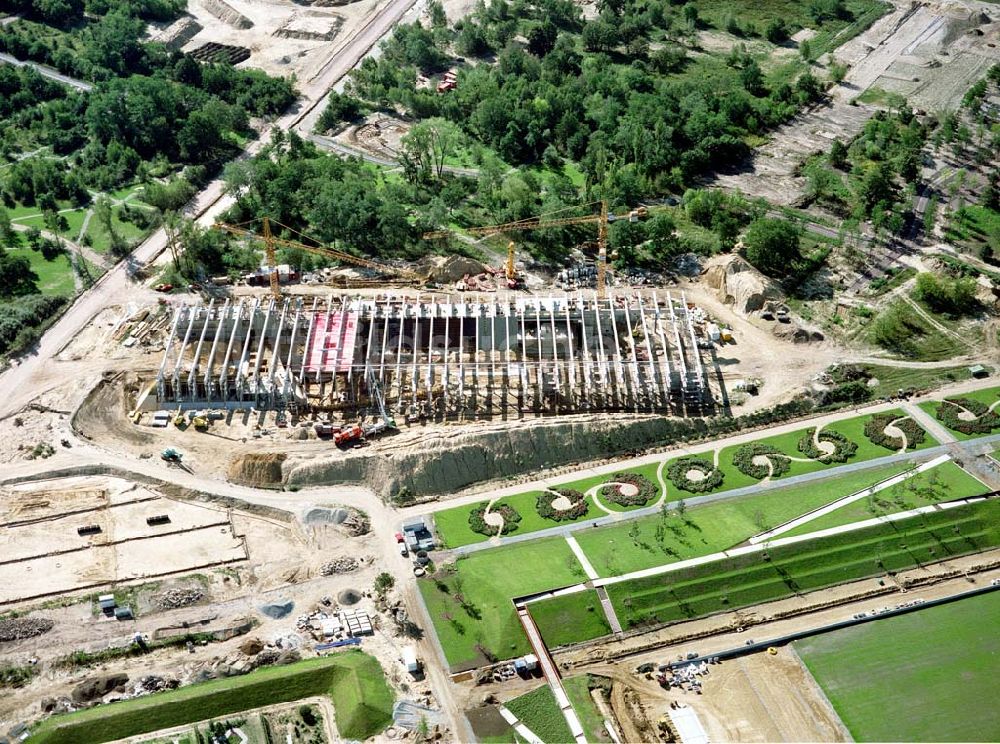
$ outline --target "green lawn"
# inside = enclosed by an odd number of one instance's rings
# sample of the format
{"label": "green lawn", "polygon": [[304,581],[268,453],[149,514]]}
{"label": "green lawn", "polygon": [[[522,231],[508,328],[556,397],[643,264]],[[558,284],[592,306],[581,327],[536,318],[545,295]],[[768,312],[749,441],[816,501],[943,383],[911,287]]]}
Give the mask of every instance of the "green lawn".
{"label": "green lawn", "polygon": [[[1000,397],[1000,387],[995,387],[961,394],[957,394],[950,397],[962,397],[976,400],[988,406],[995,404]],[[939,421],[940,424],[951,432],[954,437],[960,441],[964,441],[981,437],[988,434],[968,434],[954,430]],[[941,401],[928,401],[918,404],[920,408],[936,419],[936,412]]]}
{"label": "green lawn", "polygon": [[[65,228],[58,230],[58,235],[67,239],[75,242],[78,237],[86,216],[87,208],[81,208],[66,212],[60,212],[60,216],[66,221]],[[48,231],[43,218],[40,214],[36,216],[26,217],[16,220],[17,223],[29,226],[33,226],[41,230]]]}
{"label": "green lawn", "polygon": [[784,537],[808,533],[938,503],[981,495],[990,491],[988,487],[953,462],[945,462],[940,465],[873,495],[844,506],[782,535]]}
{"label": "green lawn", "polygon": [[574,710],[577,714],[589,742],[608,742],[610,739],[605,729],[603,719],[590,693],[591,675],[579,675],[563,680],[563,686]]}
{"label": "green lawn", "polygon": [[891,571],[899,571],[961,555],[985,550],[1000,545],[1000,502],[989,501],[941,512],[935,512],[892,523],[816,539],[807,543],[772,547],[765,553],[747,554],[657,576],[617,583],[606,588],[624,628],[679,621],[783,598],[792,593],[806,592]]}
{"label": "green lawn", "polygon": [[565,744],[574,740],[564,717],[549,686],[544,685],[504,704],[526,726],[546,744]]}
{"label": "green lawn", "polygon": [[[434,518],[438,533],[446,547],[451,548],[487,541],[490,537],[474,531],[469,526],[468,519],[471,512],[480,506],[484,506],[489,502],[483,501],[476,504],[462,506],[435,512]],[[498,505],[508,505],[515,509],[522,517],[514,534],[532,532],[578,521],[595,518],[605,514],[593,504],[593,499],[588,499],[588,511],[576,520],[565,520],[561,522],[544,518],[538,514],[536,506],[537,498],[541,491],[532,491],[503,498],[498,501]]]}
{"label": "green lawn", "polygon": [[996,741],[1000,733],[1000,671],[1000,591],[981,595],[796,641],[794,647],[856,741]]}
{"label": "green lawn", "polygon": [[548,648],[589,640],[609,634],[611,630],[606,618],[595,590],[588,590],[528,604],[531,614]]}
{"label": "green lawn", "polygon": [[612,526],[577,531],[575,538],[600,576],[607,577],[718,552],[742,543],[750,537],[838,499],[856,492],[909,468],[908,463],[898,463],[816,482],[772,490],[759,494],[692,507],[686,510],[686,522],[675,516],[655,515]]}
{"label": "green lawn", "polygon": [[316,695],[328,695],[334,706],[338,732],[346,739],[364,739],[379,733],[391,723],[394,696],[376,659],[358,650],[350,650],[327,657],[308,660],[285,666],[265,668],[240,677],[215,680],[47,719],[32,732],[31,742],[42,744],[97,744],[203,720],[234,714],[257,707],[292,701]]}
{"label": "green lawn", "polygon": [[32,269],[38,276],[38,289],[41,294],[52,295],[61,295],[71,297],[75,294],[75,285],[73,268],[69,256],[64,253],[50,261],[46,260],[40,251],[35,251],[29,248],[21,248],[8,252],[12,255],[20,255],[28,258]]}
{"label": "green lawn", "polygon": [[[502,660],[531,652],[511,600],[516,597],[578,583],[586,577],[564,538],[550,538],[480,551],[456,561],[454,568],[443,566],[431,577],[417,581],[449,664],[455,671],[480,665],[487,659],[483,650]],[[465,601],[465,607],[455,596],[460,595]]]}
{"label": "green lawn", "polygon": [[[120,218],[120,208],[114,207],[112,211],[112,225],[119,236],[128,243],[134,246],[140,242],[145,237],[146,231],[140,229],[131,223],[123,222]],[[104,253],[109,250],[111,243],[110,235],[99,220],[95,217],[90,220],[88,227],[87,234],[90,238],[93,250],[99,253]]]}

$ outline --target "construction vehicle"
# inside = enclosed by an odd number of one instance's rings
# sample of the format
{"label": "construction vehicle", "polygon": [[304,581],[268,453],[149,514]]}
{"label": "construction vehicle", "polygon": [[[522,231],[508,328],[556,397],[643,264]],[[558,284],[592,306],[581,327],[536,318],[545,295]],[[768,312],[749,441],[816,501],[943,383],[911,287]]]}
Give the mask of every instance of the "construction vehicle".
{"label": "construction vehicle", "polygon": [[[464,231],[474,235],[489,236],[518,231],[542,229],[581,224],[597,224],[598,230],[597,248],[598,252],[597,279],[596,283],[598,296],[603,298],[606,293],[607,235],[607,224],[616,218],[609,215],[606,201],[601,200],[584,206],[600,205],[599,213],[580,217],[561,217],[555,216],[574,207],[521,220],[493,225],[468,228]],[[514,266],[514,243],[510,242],[508,246],[507,263],[505,270],[505,277],[510,288],[517,287],[520,280]],[[452,234],[450,230],[441,230],[424,233],[423,239],[436,239],[448,237]],[[637,219],[640,210],[634,210]],[[641,208],[645,216],[645,208]]]}
{"label": "construction vehicle", "polygon": [[205,431],[208,429],[209,423],[207,416],[197,415],[192,417],[191,421],[193,425],[197,431]]}
{"label": "construction vehicle", "polygon": [[335,445],[339,447],[363,439],[365,435],[365,431],[363,427],[357,424],[354,424],[340,430],[333,434],[333,441]]}
{"label": "construction vehicle", "polygon": [[167,448],[161,452],[161,459],[169,463],[176,463],[178,464],[182,462],[182,454],[173,448]]}
{"label": "construction vehicle", "polygon": [[[276,299],[281,297],[280,282],[275,252],[277,246],[291,248],[319,255],[357,266],[374,270],[400,280],[415,283],[423,283],[425,278],[410,270],[390,266],[345,252],[337,249],[290,240],[274,236],[271,229],[271,220],[266,216],[261,219],[263,231],[259,234],[243,227],[246,223],[235,225],[218,222],[213,224],[213,229],[242,237],[263,241],[265,248],[266,264],[271,292]],[[296,233],[293,229],[274,221],[279,226]]]}

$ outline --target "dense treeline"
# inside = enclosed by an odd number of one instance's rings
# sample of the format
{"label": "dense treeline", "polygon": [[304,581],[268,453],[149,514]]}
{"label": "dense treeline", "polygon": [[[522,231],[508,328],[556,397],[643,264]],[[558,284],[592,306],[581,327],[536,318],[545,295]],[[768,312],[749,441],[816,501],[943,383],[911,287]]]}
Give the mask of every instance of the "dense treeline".
{"label": "dense treeline", "polygon": [[[438,11],[430,29],[417,24],[398,26],[378,59],[367,58],[352,79],[353,94],[377,106],[402,106],[414,117],[441,116],[456,123],[469,135],[486,144],[512,165],[551,162],[564,158],[579,163],[590,184],[600,184],[621,197],[633,192],[649,195],[677,189],[705,170],[729,167],[749,154],[745,137],[761,133],[791,117],[801,105],[822,95],[818,81],[806,71],[793,83],[768,84],[757,60],[738,47],[723,64],[688,58],[686,40],[699,24],[694,5],[679,6],[663,0],[600,3],[600,17],[586,22],[577,6],[567,0],[515,1],[491,0],[451,29]],[[460,67],[457,89],[442,97],[429,87],[416,88],[417,73],[434,74],[457,62],[451,52],[478,58],[473,65]],[[699,64],[706,74],[692,74]]]}
{"label": "dense treeline", "polygon": [[[107,191],[136,178],[163,171],[172,163],[206,166],[211,171],[236,154],[243,139],[252,135],[249,116],[271,116],[285,109],[295,98],[292,80],[272,78],[257,70],[239,70],[225,64],[200,64],[188,56],[140,41],[152,3],[137,2],[111,5],[87,4],[88,13],[105,12],[100,18],[82,21],[66,33],[21,20],[0,28],[0,47],[17,56],[48,63],[71,75],[80,75],[100,81],[90,93],[71,90],[45,79],[28,68],[0,67],[0,155],[48,145],[56,156],[69,156],[69,169],[45,156],[26,158],[12,165],[3,178],[7,200],[53,208],[55,200],[68,200],[79,206],[89,202],[88,188]],[[49,6],[36,2],[32,9],[36,16]]]}

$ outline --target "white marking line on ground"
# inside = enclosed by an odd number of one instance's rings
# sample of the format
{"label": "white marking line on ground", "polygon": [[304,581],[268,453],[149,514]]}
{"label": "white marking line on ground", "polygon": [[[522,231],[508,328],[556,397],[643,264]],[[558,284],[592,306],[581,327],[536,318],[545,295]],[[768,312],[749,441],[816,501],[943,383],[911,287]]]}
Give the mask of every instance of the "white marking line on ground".
{"label": "white marking line on ground", "polygon": [[775,537],[832,512],[839,508],[882,491],[950,460],[950,455],[942,455],[908,471],[892,477],[865,489],[832,502],[770,530],[752,537],[748,540],[753,545],[770,540]]}
{"label": "white marking line on ground", "polygon": [[779,538],[768,543],[737,548],[701,557],[658,566],[617,576],[593,581],[595,587],[605,586],[630,580],[644,578],[672,572],[695,566],[745,554],[757,553],[769,548],[802,542],[861,529],[883,523],[889,523],[938,510],[946,510],[986,500],[983,495],[958,501],[932,505],[894,514],[853,523],[792,537]]}
{"label": "white marking line on ground", "polygon": [[566,541],[574,554],[580,563],[587,577],[592,580],[598,578],[598,574],[594,568],[578,543],[572,535],[566,535]]}
{"label": "white marking line on ground", "polygon": [[529,728],[519,721],[517,717],[508,709],[501,704],[499,711],[502,717],[514,728],[516,732],[530,744],[544,744],[540,738],[532,732]]}

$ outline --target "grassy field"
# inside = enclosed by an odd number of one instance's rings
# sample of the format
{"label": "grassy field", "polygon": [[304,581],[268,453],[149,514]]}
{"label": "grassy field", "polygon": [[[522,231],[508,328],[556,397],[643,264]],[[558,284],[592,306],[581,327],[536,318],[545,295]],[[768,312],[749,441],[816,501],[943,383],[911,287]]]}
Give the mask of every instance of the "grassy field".
{"label": "grassy field", "polygon": [[45,259],[40,251],[35,251],[29,248],[20,248],[8,252],[12,255],[20,255],[28,258],[32,269],[39,277],[37,284],[40,293],[47,295],[60,295],[72,297],[75,293],[74,271],[69,256],[64,253],[59,255],[50,261]]}
{"label": "grassy field", "polygon": [[546,744],[563,744],[573,741],[573,737],[551,690],[547,684],[504,704],[526,726]]}
{"label": "grassy field", "polygon": [[898,571],[960,555],[987,549],[1000,544],[1000,503],[991,501],[818,539],[808,543],[774,547],[765,554],[757,553],[710,563],[667,574],[610,585],[607,591],[624,628],[678,621],[782,598],[792,593],[806,592],[891,571]]}
{"label": "grassy field", "polygon": [[590,675],[579,675],[564,680],[563,685],[572,706],[579,718],[587,737],[588,742],[606,742],[611,741],[606,732],[602,717],[590,694],[590,686],[592,678]]}
{"label": "grassy field", "polygon": [[551,538],[486,550],[458,559],[453,569],[441,566],[433,577],[419,580],[418,584],[449,664],[455,670],[471,668],[484,662],[487,653],[499,659],[513,658],[531,651],[511,602],[512,598],[577,583],[585,579],[584,572],[564,539]]}
{"label": "grassy field", "polygon": [[1000,212],[995,211],[979,205],[965,205],[955,213],[946,230],[946,234],[951,242],[973,248],[988,246],[995,252],[1000,252]]}
{"label": "grassy field", "polygon": [[333,703],[339,733],[346,739],[365,739],[385,729],[392,720],[393,694],[376,659],[357,650],[351,650],[331,656],[299,662],[288,666],[270,667],[240,677],[216,680],[47,719],[32,732],[31,741],[43,744],[96,744],[235,713],[258,707],[320,695],[328,695]]}
{"label": "grassy field", "polygon": [[995,741],[1000,733],[1000,709],[994,702],[1000,698],[1000,633],[1000,591],[795,641],[795,648],[856,741]]}
{"label": "grassy field", "polygon": [[961,499],[984,494],[990,490],[987,486],[952,462],[947,462],[880,492],[842,507],[783,535],[788,536],[803,534],[925,506],[936,503]]}
{"label": "grassy field", "polygon": [[893,367],[877,365],[864,365],[866,371],[879,383],[871,388],[874,397],[893,395],[900,389],[914,388],[920,391],[930,390],[952,382],[968,380],[971,376],[967,366],[946,368],[917,369],[901,367]]}
{"label": "grassy field", "polygon": [[589,590],[529,604],[531,614],[548,648],[588,640],[609,634],[611,630],[600,604],[596,591]]}
{"label": "grassy field", "polygon": [[721,551],[738,544],[752,536],[908,469],[909,464],[901,463],[802,485],[777,489],[757,495],[692,507],[686,510],[685,518],[660,514],[617,525],[576,532],[575,538],[601,577],[607,577]]}

